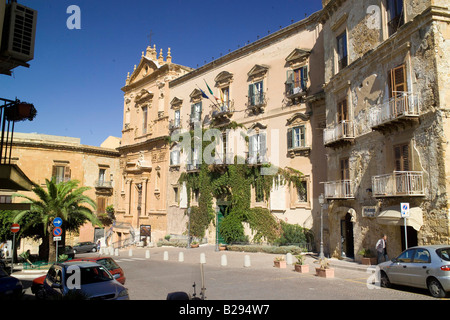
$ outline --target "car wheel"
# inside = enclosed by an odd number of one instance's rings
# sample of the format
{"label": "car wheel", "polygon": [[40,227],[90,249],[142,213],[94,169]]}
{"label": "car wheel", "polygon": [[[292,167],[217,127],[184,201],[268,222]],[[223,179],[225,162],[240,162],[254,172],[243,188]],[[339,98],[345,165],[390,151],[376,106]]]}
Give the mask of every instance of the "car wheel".
{"label": "car wheel", "polygon": [[95,252],[97,251],[96,248],[91,248],[93,249],[90,251]]}
{"label": "car wheel", "polygon": [[446,293],[437,279],[433,278],[431,278],[427,283],[428,289],[431,295],[436,298],[444,298],[446,295]]}
{"label": "car wheel", "polygon": [[386,273],[382,271],[381,274],[380,282],[381,286],[382,287],[386,288],[390,288],[392,286],[390,281]]}

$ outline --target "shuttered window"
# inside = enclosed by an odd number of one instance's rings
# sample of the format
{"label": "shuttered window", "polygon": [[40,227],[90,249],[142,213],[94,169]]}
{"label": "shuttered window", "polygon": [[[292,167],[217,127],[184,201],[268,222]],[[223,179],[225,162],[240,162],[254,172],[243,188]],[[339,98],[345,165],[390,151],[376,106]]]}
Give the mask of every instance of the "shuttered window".
{"label": "shuttered window", "polygon": [[409,171],[410,169],[409,144],[403,144],[395,146],[394,145],[395,166],[395,170],[398,171]]}
{"label": "shuttered window", "polygon": [[389,89],[390,98],[398,96],[407,91],[406,76],[406,69],[404,64],[390,70],[388,75],[388,79]]}
{"label": "shuttered window", "polygon": [[98,197],[97,200],[97,213],[105,213],[106,211],[106,205],[107,199],[104,197]]}
{"label": "shuttered window", "polygon": [[340,123],[343,121],[349,120],[348,115],[347,99],[344,99],[338,103],[337,110],[338,123]]}
{"label": "shuttered window", "polygon": [[57,183],[69,181],[71,178],[71,172],[70,167],[66,166],[54,165],[52,168],[52,178],[55,178],[56,182]]}
{"label": "shuttered window", "polygon": [[340,166],[341,176],[341,180],[348,180],[350,179],[349,166],[349,159],[347,158],[345,158],[340,160]]}
{"label": "shuttered window", "polygon": [[303,126],[298,126],[293,128],[289,128],[287,132],[287,145],[288,149],[304,147],[306,146],[305,130],[305,126],[301,125]]}

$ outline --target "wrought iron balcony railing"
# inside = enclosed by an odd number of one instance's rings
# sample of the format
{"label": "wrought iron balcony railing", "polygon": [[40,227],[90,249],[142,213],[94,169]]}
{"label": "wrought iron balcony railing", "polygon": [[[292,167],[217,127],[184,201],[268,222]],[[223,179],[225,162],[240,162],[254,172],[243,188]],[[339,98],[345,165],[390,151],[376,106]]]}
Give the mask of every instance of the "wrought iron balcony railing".
{"label": "wrought iron balcony railing", "polygon": [[348,120],[344,120],[339,123],[333,127],[328,128],[324,129],[324,145],[329,145],[336,142],[343,140],[354,139],[354,129],[353,122]]}
{"label": "wrought iron balcony railing", "polygon": [[213,106],[212,115],[213,118],[216,118],[224,116],[231,116],[234,112],[234,102],[233,100],[229,100],[222,103],[218,106]]}
{"label": "wrought iron balcony railing", "polygon": [[423,172],[419,171],[395,171],[391,174],[378,175],[372,177],[372,192],[374,197],[385,197],[408,196],[424,196]]}
{"label": "wrought iron balcony railing", "polygon": [[330,199],[351,199],[355,197],[354,192],[354,184],[352,180],[340,180],[338,181],[334,181],[324,182],[324,194],[325,198]]}
{"label": "wrought iron balcony railing", "polygon": [[380,126],[410,118],[417,118],[419,115],[420,108],[418,95],[407,92],[397,92],[395,97],[392,98],[388,101],[380,104],[372,108],[370,114],[370,118],[369,122],[371,127],[375,129]]}
{"label": "wrought iron balcony railing", "polygon": [[112,181],[96,180],[95,183],[95,187],[98,188],[113,188],[112,183]]}
{"label": "wrought iron balcony railing", "polygon": [[248,98],[248,106],[249,108],[258,107],[266,105],[266,94],[263,92],[258,92],[258,93],[251,95]]}
{"label": "wrought iron balcony railing", "polygon": [[171,131],[181,128],[181,119],[176,119],[174,120],[170,120],[169,123],[169,130]]}

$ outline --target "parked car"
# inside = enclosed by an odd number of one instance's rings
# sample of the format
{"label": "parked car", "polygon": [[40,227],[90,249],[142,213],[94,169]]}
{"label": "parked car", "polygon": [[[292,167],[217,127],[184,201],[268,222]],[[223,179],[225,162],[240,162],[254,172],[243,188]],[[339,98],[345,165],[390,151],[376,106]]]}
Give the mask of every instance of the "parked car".
{"label": "parked car", "polygon": [[91,242],[82,242],[80,243],[79,243],[73,247],[74,253],[79,253],[92,252],[96,252],[97,250],[97,246],[95,243]]}
{"label": "parked car", "polygon": [[[69,296],[79,298],[93,300],[129,300],[128,290],[120,283],[116,279],[118,275],[113,277],[105,267],[97,263],[86,261],[70,261],[62,263],[56,263],[51,266],[47,274],[43,283],[43,297],[48,298],[64,298]],[[74,272],[68,268],[74,268],[79,270]],[[77,273],[78,272],[79,278],[77,280]]]}
{"label": "parked car", "polygon": [[80,258],[72,260],[73,261],[88,261],[95,262],[103,266],[114,276],[118,273],[119,277],[115,279],[122,284],[124,285],[125,283],[126,278],[123,271],[117,263],[110,257],[88,257],[84,258]]}
{"label": "parked car", "polygon": [[23,293],[23,287],[22,282],[18,279],[9,275],[3,268],[0,268],[0,300],[9,299],[20,299]]}
{"label": "parked car", "polygon": [[430,293],[433,297],[445,297],[450,290],[450,245],[431,245],[429,246],[419,246],[410,248],[404,251],[397,257],[389,261],[379,264],[380,272],[380,279],[382,287],[389,287],[393,284],[403,285],[428,289]]}
{"label": "parked car", "polygon": [[[95,262],[99,264],[104,266],[113,276],[118,278],[115,279],[124,286],[126,278],[123,271],[117,263],[110,257],[85,257],[87,258],[82,258],[71,260],[72,262],[83,261],[88,261]],[[43,285],[46,275],[34,279],[31,286],[31,290],[34,295],[39,299],[43,298]]]}

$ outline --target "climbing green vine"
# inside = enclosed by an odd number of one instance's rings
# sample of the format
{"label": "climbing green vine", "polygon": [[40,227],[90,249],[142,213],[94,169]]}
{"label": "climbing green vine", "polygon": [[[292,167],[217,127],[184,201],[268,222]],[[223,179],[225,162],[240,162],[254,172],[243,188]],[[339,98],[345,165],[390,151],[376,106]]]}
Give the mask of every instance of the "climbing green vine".
{"label": "climbing green vine", "polygon": [[[220,227],[220,235],[227,243],[236,242],[247,242],[242,222],[248,223],[254,234],[253,240],[257,242],[267,241],[272,242],[280,236],[281,229],[279,224],[268,209],[258,208],[251,208],[251,189],[255,190],[256,201],[268,200],[273,187],[282,184],[293,185],[301,191],[303,187],[302,180],[303,173],[290,167],[273,169],[274,175],[261,174],[261,166],[246,165],[244,160],[235,156],[233,164],[210,164],[202,163],[196,172],[184,172],[180,175],[179,184],[185,183],[188,196],[188,207],[191,207],[190,220],[190,234],[200,238],[204,237],[206,230],[210,224],[215,222],[215,211],[213,203],[214,198],[229,202],[229,211],[222,221]],[[192,192],[198,193],[198,206],[190,206]],[[202,150],[212,142],[202,140]],[[239,125],[231,123],[230,127],[234,128]],[[266,163],[264,166],[269,167]]]}

